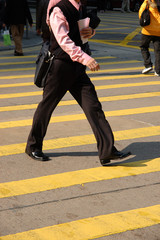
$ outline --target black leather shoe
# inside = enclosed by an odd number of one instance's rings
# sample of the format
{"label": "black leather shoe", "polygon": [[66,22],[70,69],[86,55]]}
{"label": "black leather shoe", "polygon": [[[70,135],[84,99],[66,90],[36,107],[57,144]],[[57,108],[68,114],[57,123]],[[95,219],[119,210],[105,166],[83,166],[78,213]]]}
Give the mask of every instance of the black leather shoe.
{"label": "black leather shoe", "polygon": [[108,163],[111,161],[109,160],[113,160],[122,159],[127,157],[132,154],[130,153],[132,152],[125,152],[119,151],[116,149],[115,149],[110,156],[105,159],[100,159],[101,164],[104,166]]}
{"label": "black leather shoe", "polygon": [[41,151],[29,152],[29,153],[26,151],[25,151],[28,156],[36,160],[42,161],[46,161],[50,160],[48,156],[47,156]]}
{"label": "black leather shoe", "polygon": [[22,53],[20,53],[16,51],[14,52],[14,56],[24,56],[24,54]]}

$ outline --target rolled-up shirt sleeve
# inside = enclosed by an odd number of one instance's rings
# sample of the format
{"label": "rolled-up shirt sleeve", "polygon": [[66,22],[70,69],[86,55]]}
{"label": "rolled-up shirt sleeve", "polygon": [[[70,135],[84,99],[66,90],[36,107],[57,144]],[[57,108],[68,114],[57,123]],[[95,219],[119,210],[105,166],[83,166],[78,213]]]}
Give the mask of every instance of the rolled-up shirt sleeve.
{"label": "rolled-up shirt sleeve", "polygon": [[54,35],[58,43],[63,50],[69,55],[72,60],[72,61],[76,61],[84,65],[88,64],[87,63],[91,58],[90,56],[83,51],[82,51],[81,47],[75,45],[75,44],[70,38],[68,35],[69,31],[69,25],[67,21],[60,8],[56,7],[53,10],[53,11],[50,16],[50,25]]}

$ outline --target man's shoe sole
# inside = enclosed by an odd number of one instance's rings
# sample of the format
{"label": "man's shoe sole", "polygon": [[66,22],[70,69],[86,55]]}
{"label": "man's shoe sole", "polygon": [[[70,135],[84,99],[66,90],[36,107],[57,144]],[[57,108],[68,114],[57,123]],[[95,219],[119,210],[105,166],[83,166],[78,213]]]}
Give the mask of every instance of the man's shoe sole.
{"label": "man's shoe sole", "polygon": [[110,161],[110,160],[114,160],[123,159],[131,155],[131,152],[126,152],[128,153],[125,153],[120,156],[115,156],[117,155],[113,156],[115,155],[112,156],[112,155],[106,159],[100,160],[100,161],[102,165],[102,166],[106,166]]}

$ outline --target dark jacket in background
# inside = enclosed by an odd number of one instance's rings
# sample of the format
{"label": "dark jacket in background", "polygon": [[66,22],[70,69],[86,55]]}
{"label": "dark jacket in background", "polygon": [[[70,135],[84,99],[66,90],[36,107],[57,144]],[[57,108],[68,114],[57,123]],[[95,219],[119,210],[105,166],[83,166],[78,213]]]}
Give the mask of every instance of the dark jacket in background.
{"label": "dark jacket in background", "polygon": [[37,2],[36,11],[36,30],[39,29],[42,31],[42,38],[47,39],[49,39],[50,35],[50,33],[48,25],[46,23],[47,10],[48,6],[49,0],[40,0]]}
{"label": "dark jacket in background", "polygon": [[0,29],[2,29],[2,26],[4,22],[5,8],[5,0],[0,0]]}
{"label": "dark jacket in background", "polygon": [[31,15],[28,5],[27,0],[6,0],[6,6],[5,19],[5,23],[8,25],[13,25],[22,24],[26,25],[27,19],[30,25],[33,24],[32,16]]}

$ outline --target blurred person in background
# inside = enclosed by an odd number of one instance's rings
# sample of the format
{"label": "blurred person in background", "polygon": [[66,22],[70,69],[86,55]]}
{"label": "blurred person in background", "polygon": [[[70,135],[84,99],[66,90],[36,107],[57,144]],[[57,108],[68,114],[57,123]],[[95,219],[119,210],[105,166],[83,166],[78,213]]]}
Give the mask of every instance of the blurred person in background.
{"label": "blurred person in background", "polygon": [[29,23],[31,28],[33,23],[33,22],[29,7],[28,6],[27,0],[6,0],[6,5],[5,18],[5,24],[10,27],[10,29],[15,46],[14,56],[23,56],[22,44],[22,40],[24,32],[24,27],[27,23],[27,20]]}
{"label": "blurred person in background", "polygon": [[4,0],[0,0],[0,30],[4,29],[5,27],[4,19],[5,11],[6,1]]}
{"label": "blurred person in background", "polygon": [[131,12],[130,9],[130,0],[123,0],[122,3],[121,12],[123,12],[124,14],[125,11],[129,13]]}
{"label": "blurred person in background", "polygon": [[100,13],[104,13],[105,12],[105,8],[106,0],[98,0],[98,6]]}
{"label": "blurred person in background", "polygon": [[43,40],[43,42],[45,42],[49,40],[50,38],[50,32],[49,27],[46,22],[47,10],[49,2],[49,0],[39,0],[37,4],[36,11],[36,29],[37,35],[41,35],[41,36]]}
{"label": "blurred person in background", "polygon": [[160,0],[145,0],[142,4],[139,10],[139,18],[140,18],[142,13],[145,9],[147,4],[149,5],[150,17],[150,23],[148,26],[144,26],[142,29],[141,34],[142,32],[141,39],[141,44],[140,46],[141,52],[144,62],[145,69],[142,72],[142,74],[145,74],[153,70],[153,64],[151,60],[151,56],[149,50],[150,43],[153,42],[155,59],[155,74],[156,76],[160,76]]}

